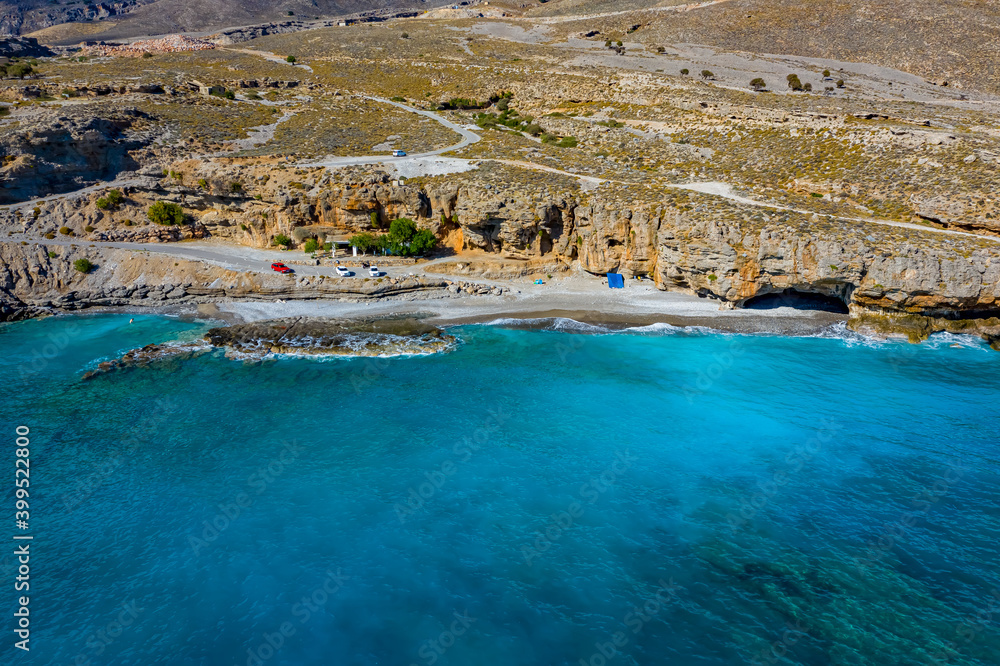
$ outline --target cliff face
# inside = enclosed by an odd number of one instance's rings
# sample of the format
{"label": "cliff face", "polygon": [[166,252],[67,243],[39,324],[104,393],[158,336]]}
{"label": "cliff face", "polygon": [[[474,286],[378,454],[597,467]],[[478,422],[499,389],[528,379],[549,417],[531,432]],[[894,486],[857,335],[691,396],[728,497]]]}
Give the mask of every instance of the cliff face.
{"label": "cliff face", "polygon": [[[360,169],[339,172],[263,169],[190,163],[180,178],[146,178],[129,195],[123,210],[110,212],[65,201],[46,204],[38,220],[26,215],[19,220],[29,234],[51,232],[55,223],[67,222],[78,236],[100,240],[165,240],[204,235],[265,248],[279,232],[295,239],[338,237],[388,226],[397,217],[411,217],[455,250],[476,250],[516,263],[574,266],[597,275],[612,272],[651,277],[659,287],[717,299],[723,307],[742,307],[765,295],[811,294],[838,300],[854,315],[918,316],[932,319],[985,321],[1000,314],[1000,244],[992,239],[771,211],[717,197],[678,190],[604,185],[593,191],[539,192],[527,186],[497,187],[498,175],[486,168],[468,173],[399,183],[382,172]],[[192,211],[196,224],[174,232],[142,222],[145,205],[156,199],[176,201]],[[187,295],[242,297],[260,293],[300,298],[283,283],[272,288],[261,276],[234,275],[225,278],[246,286],[213,291],[182,284]],[[140,224],[123,227],[118,219],[127,216]],[[56,282],[52,289],[66,293],[71,287]],[[142,298],[140,291],[113,298]],[[127,274],[118,280],[123,290],[129,283]],[[6,289],[19,286],[16,280],[7,280]]]}
{"label": "cliff face", "polygon": [[75,190],[94,181],[114,179],[120,172],[135,170],[139,166],[129,154],[141,144],[137,137],[129,133],[129,129],[142,114],[134,109],[125,109],[112,118],[87,117],[79,112],[70,110],[59,116],[32,121],[28,119],[20,122],[13,130],[5,132],[0,142],[0,156],[4,159],[0,170],[0,204],[14,203],[49,194]]}

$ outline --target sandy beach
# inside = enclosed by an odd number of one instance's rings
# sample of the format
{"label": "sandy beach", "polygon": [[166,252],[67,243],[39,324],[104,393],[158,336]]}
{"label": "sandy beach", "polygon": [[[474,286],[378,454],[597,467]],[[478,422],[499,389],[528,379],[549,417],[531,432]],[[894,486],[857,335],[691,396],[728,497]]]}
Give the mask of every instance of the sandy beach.
{"label": "sandy beach", "polygon": [[520,281],[495,282],[512,288],[513,292],[503,296],[454,296],[446,294],[423,295],[406,299],[384,299],[372,301],[337,302],[316,300],[276,302],[254,301],[225,302],[198,307],[199,315],[235,322],[259,321],[284,317],[325,317],[341,319],[416,316],[438,326],[485,323],[501,320],[521,320],[526,326],[544,326],[550,319],[561,318],[613,328],[638,327],[661,323],[679,327],[696,326],[732,332],[802,335],[813,333],[847,319],[843,314],[782,307],[764,310],[721,308],[718,301],[680,293],[660,291],[650,283],[627,283],[625,290],[611,290],[598,279],[575,276],[536,285]]}

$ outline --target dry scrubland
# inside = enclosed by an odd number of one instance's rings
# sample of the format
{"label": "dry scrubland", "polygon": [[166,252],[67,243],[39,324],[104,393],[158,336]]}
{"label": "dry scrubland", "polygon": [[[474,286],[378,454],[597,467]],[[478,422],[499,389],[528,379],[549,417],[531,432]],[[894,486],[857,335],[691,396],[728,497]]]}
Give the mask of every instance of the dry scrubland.
{"label": "dry scrubland", "polygon": [[[407,214],[433,230],[450,251],[492,252],[510,260],[558,262],[598,273],[609,269],[654,276],[659,284],[742,303],[755,294],[791,288],[827,294],[870,309],[943,312],[944,304],[990,314],[1000,298],[965,268],[952,274],[941,266],[917,288],[906,272],[925,269],[900,263],[900,285],[890,288],[882,277],[865,287],[872,257],[945,253],[959,261],[994,266],[1000,211],[995,200],[1000,139],[989,71],[969,76],[930,46],[920,62],[888,57],[892,41],[878,40],[878,31],[901,31],[879,18],[887,8],[867,2],[866,39],[834,52],[808,35],[839,35],[821,24],[831,10],[816,4],[774,17],[775,6],[737,0],[686,11],[624,13],[629,4],[553,1],[512,21],[414,19],[275,35],[208,51],[131,58],[41,59],[34,79],[3,81],[0,96],[13,103],[0,142],[5,158],[0,174],[9,203],[78,189],[99,180],[138,178],[122,211],[95,209],[99,192],[7,213],[11,231],[54,232],[58,215],[79,221],[72,233],[135,237],[120,226],[143,216],[143,207],[161,198],[185,206],[203,235],[264,247],[280,232],[298,240],[337,229],[356,232]],[[419,153],[443,150],[461,138],[439,122],[365,97],[387,97],[476,129],[482,139],[444,157],[473,161],[454,173],[428,171],[399,185],[377,168],[295,170],[292,161],[388,153],[393,147]],[[762,57],[719,50],[747,37],[746,29],[778,51],[854,62]],[[787,268],[771,268],[763,239],[778,237],[802,255]],[[677,188],[707,182],[723,183],[760,206]],[[663,263],[695,250],[671,244],[682,236],[709,254],[677,273]],[[793,72],[815,87],[810,93],[788,91],[783,74]],[[86,115],[107,119],[121,136],[107,137]],[[231,98],[199,94],[195,81],[217,86]],[[808,238],[821,237],[842,249],[809,250]],[[950,79],[947,88],[915,78],[935,72]],[[751,92],[748,81],[762,74],[769,90]],[[839,257],[820,271],[814,263],[829,250]],[[865,56],[878,65],[903,67],[907,72],[858,65]],[[973,71],[985,48],[963,59]],[[944,235],[931,229],[965,231],[979,236]],[[955,5],[944,3],[941,16],[954,16]],[[766,253],[753,262],[745,248]],[[821,29],[793,31],[796,22]],[[699,38],[716,48],[691,47]],[[164,237],[155,227],[142,238]],[[817,270],[801,275],[803,261]],[[26,188],[24,175],[40,175]],[[294,54],[299,66],[281,61]]]}

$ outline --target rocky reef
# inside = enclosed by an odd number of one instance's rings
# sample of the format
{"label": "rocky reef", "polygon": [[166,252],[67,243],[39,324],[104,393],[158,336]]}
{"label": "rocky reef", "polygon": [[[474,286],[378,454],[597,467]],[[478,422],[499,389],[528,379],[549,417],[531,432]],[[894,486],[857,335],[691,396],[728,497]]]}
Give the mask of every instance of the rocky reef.
{"label": "rocky reef", "polygon": [[147,345],[127,352],[120,358],[99,363],[95,369],[84,373],[82,380],[90,380],[105,374],[167,362],[176,362],[202,355],[216,349],[224,349],[228,359],[250,361],[259,360],[272,355],[317,357],[324,356],[357,357],[424,355],[449,351],[459,342],[455,337],[413,318],[358,320],[347,322],[318,318],[288,318],[254,322],[210,329],[201,340],[181,341]]}
{"label": "rocky reef", "polygon": [[456,344],[457,340],[439,329],[412,318],[341,322],[327,319],[293,318],[249,323],[212,329],[204,336],[213,346],[226,348],[228,353],[236,358],[259,358],[267,354],[357,356],[388,356],[435,353],[449,349]]}

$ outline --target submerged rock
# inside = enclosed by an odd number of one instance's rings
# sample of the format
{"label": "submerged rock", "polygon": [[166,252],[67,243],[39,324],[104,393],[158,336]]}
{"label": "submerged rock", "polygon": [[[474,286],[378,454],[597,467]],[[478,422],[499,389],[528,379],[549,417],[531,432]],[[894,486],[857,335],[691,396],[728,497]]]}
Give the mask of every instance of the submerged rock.
{"label": "submerged rock", "polygon": [[85,373],[81,379],[89,380],[106,373],[136,367],[144,367],[156,362],[167,360],[180,360],[194,357],[210,351],[211,347],[202,341],[192,341],[190,342],[171,342],[160,344],[150,344],[138,349],[131,350],[118,359],[102,362],[98,365],[96,369]]}

